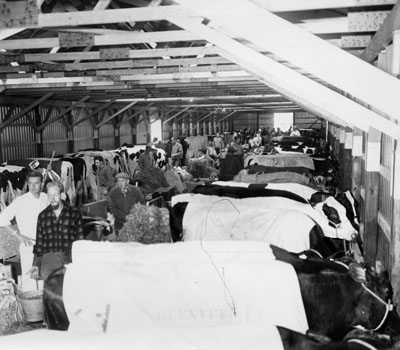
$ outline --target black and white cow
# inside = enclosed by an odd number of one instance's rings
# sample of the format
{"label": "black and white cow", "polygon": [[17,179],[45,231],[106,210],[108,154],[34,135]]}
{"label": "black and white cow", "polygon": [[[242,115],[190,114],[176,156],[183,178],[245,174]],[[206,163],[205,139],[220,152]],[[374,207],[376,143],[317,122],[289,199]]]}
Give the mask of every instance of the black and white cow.
{"label": "black and white cow", "polygon": [[[345,239],[350,241],[358,234],[346,217],[344,208],[331,197],[313,207],[303,197],[292,192],[278,189],[269,189],[264,185],[257,184],[246,187],[221,186],[217,185],[198,186],[194,190],[195,194],[186,194],[173,197],[170,219],[171,229],[173,239],[178,241],[181,236],[184,240],[197,240],[201,239],[214,240],[222,239],[251,240],[263,240],[280,245],[287,244],[282,247],[290,250],[297,248],[302,251],[300,242],[305,242],[304,237],[319,237],[310,233],[315,226],[320,227],[325,237]],[[323,256],[336,249],[329,243],[329,250],[324,249]],[[306,250],[312,246],[302,245]],[[296,239],[300,240],[299,245],[295,245]],[[313,239],[313,244],[321,241]],[[340,224],[336,219],[340,218]],[[326,245],[328,240],[324,239]]]}

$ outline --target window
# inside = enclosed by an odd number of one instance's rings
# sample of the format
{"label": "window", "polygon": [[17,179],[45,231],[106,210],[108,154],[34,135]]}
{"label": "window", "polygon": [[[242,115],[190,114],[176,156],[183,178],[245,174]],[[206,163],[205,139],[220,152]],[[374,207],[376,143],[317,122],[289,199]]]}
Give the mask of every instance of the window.
{"label": "window", "polygon": [[156,120],[150,124],[150,129],[151,139],[152,141],[155,137],[159,140],[161,140],[163,139],[162,134],[162,120],[160,119],[158,119]]}
{"label": "window", "polygon": [[287,112],[289,113],[274,113],[274,127],[276,131],[278,128],[278,127],[284,132],[288,131],[291,126],[293,126],[293,113],[291,112]]}

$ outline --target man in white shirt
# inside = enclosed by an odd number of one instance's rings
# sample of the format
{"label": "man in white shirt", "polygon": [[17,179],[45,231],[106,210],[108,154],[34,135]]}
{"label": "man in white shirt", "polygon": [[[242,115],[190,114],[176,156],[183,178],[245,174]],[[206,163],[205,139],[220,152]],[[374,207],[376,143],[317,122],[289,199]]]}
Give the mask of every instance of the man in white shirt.
{"label": "man in white shirt", "polygon": [[[18,197],[7,207],[0,214],[0,227],[6,227],[8,231],[15,235],[20,242],[20,254],[22,275],[21,280],[23,291],[31,290],[36,288],[36,281],[30,278],[28,273],[32,265],[33,257],[33,247],[36,237],[36,233],[37,221],[39,213],[49,205],[49,201],[47,195],[42,192],[42,177],[41,173],[37,171],[32,171],[27,177],[29,192]],[[15,217],[17,225],[17,230],[11,222]]]}

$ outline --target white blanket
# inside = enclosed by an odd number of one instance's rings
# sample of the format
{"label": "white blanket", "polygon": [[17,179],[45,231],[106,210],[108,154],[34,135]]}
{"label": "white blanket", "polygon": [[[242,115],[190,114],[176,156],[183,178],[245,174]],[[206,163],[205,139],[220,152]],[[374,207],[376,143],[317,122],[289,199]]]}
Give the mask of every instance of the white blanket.
{"label": "white blanket", "polygon": [[[131,331],[145,327],[190,328],[238,325],[279,325],[303,333],[308,329],[306,318],[296,274],[291,265],[279,261],[275,261],[268,245],[262,242],[231,242],[183,242],[175,244],[159,244],[138,246],[125,256],[123,262],[108,264],[99,260],[97,264],[75,263],[68,265],[64,282],[64,303],[70,323],[70,331],[104,331],[110,332]],[[101,251],[101,242],[91,242]]]}
{"label": "white blanket", "polygon": [[[261,217],[271,210],[282,209],[286,211],[296,211],[305,214],[321,226],[325,236],[332,238],[339,238],[349,240],[358,232],[351,225],[346,217],[341,216],[342,224],[337,228],[330,226],[327,218],[322,209],[322,203],[314,209],[311,205],[294,201],[290,199],[279,197],[265,197],[241,198],[243,199],[214,196],[210,196],[199,194],[193,194],[184,198],[189,202],[182,220],[184,240],[193,240],[210,239],[211,235],[208,235],[207,231],[216,225],[221,229],[225,226],[226,232],[222,234],[230,233],[233,230],[241,230],[243,225],[251,227],[250,232],[252,228],[256,229],[260,226],[259,217]],[[295,232],[301,232],[303,223],[307,223],[306,219],[294,224]],[[255,223],[248,221],[251,215]],[[237,229],[237,225],[241,225],[240,229]],[[178,202],[179,198],[173,201]],[[268,225],[267,220],[264,225]]]}
{"label": "white blanket", "polygon": [[249,163],[272,167],[304,167],[313,170],[315,169],[313,159],[307,155],[297,153],[295,154],[286,154],[264,155],[260,155],[249,153],[244,160],[244,166],[247,167]]}
{"label": "white blanket", "polygon": [[137,329],[129,332],[113,333],[80,333],[46,330],[44,329],[0,337],[0,348],[11,350],[127,350],[137,349],[142,350],[198,350],[202,349],[213,350],[229,349],[236,350],[246,349],[251,350],[284,350],[278,330],[274,326],[264,325],[231,325],[229,326],[193,328],[192,329],[182,328],[171,329],[163,328]]}
{"label": "white blanket", "polygon": [[[287,191],[296,194],[300,196],[306,200],[309,201],[311,197],[314,193],[320,190],[308,186],[296,183],[270,183],[265,185],[265,189],[278,190]],[[247,188],[253,184],[244,182],[226,181],[216,181],[212,183],[214,185],[230,187],[238,187]]]}

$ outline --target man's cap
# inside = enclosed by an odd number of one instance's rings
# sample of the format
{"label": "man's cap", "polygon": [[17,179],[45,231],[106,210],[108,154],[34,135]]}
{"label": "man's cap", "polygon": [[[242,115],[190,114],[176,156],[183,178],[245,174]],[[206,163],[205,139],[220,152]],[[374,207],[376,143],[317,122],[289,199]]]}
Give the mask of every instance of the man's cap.
{"label": "man's cap", "polygon": [[121,178],[123,179],[127,179],[129,180],[130,178],[128,174],[124,172],[120,172],[122,173],[118,173],[115,177],[117,179]]}

